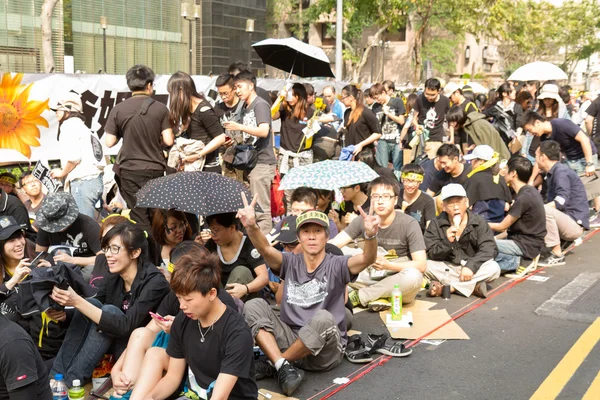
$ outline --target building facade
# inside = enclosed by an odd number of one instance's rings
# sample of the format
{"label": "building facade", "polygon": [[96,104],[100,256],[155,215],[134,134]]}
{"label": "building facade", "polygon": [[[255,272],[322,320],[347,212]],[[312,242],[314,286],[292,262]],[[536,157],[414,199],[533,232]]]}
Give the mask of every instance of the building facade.
{"label": "building facade", "polygon": [[[266,0],[224,0],[219,2],[211,0],[59,0],[54,10],[52,22],[52,38],[56,72],[67,72],[123,74],[134,64],[144,64],[149,66],[158,74],[169,74],[179,70],[194,74],[222,73],[232,61],[247,61],[251,57],[255,71],[264,68],[255,53],[250,55],[250,43],[265,38],[265,24]],[[41,51],[41,21],[40,17],[43,0],[0,0],[0,70],[26,73],[43,72],[43,61]],[[189,14],[187,19],[182,16],[182,3],[192,3],[200,7],[200,13],[195,16]],[[246,19],[254,19],[254,33],[246,32]]]}

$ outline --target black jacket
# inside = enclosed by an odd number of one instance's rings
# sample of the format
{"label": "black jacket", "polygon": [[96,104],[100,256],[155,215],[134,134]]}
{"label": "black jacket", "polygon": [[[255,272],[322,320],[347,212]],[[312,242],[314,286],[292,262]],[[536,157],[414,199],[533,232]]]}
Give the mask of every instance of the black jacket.
{"label": "black jacket", "polygon": [[[102,313],[98,328],[105,334],[118,340],[117,347],[125,348],[129,337],[133,330],[139,327],[144,326],[150,321],[149,311],[155,311],[169,290],[169,285],[163,274],[151,263],[144,262],[138,268],[137,274],[132,284],[128,308],[124,315],[117,315],[106,312]],[[105,305],[114,305],[121,310],[125,296],[124,283],[120,275],[109,273],[104,279],[105,283],[101,288],[95,298]]]}
{"label": "black jacket", "polygon": [[429,226],[424,235],[427,251],[427,255],[428,259],[435,261],[449,262],[457,265],[461,265],[461,261],[466,261],[466,266],[475,273],[480,267],[485,262],[495,258],[498,252],[494,236],[487,222],[482,217],[467,210],[468,220],[467,226],[457,242],[452,243],[447,239],[446,232],[451,225],[446,212],[442,212],[437,218],[431,221]]}

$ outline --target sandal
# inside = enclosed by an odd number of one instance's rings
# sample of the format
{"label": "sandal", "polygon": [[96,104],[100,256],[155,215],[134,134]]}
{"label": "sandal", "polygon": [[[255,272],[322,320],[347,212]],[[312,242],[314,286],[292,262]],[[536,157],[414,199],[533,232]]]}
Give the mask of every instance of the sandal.
{"label": "sandal", "polygon": [[427,296],[430,297],[440,297],[442,293],[443,286],[441,282],[432,280],[429,284],[429,288],[427,292]]}
{"label": "sandal", "polygon": [[347,360],[353,363],[368,363],[374,361],[372,354],[380,348],[384,341],[375,341],[369,346],[365,345],[360,335],[356,334],[348,338],[348,342],[347,347],[345,352],[345,356]]}
{"label": "sandal", "polygon": [[412,353],[412,349],[407,349],[401,341],[395,340],[386,334],[377,335],[369,334],[368,337],[368,343],[378,344],[378,347],[376,351],[378,353],[394,357],[404,357],[408,356]]}

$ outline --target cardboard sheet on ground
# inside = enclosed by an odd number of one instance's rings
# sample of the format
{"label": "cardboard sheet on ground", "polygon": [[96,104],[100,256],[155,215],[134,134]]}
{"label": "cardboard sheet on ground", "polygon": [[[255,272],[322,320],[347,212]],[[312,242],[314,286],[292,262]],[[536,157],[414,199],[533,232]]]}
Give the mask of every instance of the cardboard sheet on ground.
{"label": "cardboard sheet on ground", "polygon": [[[420,338],[427,339],[459,339],[466,340],[470,338],[455,321],[449,323],[429,334],[428,333],[440,326],[452,318],[445,309],[441,310],[414,309],[412,310],[414,325],[409,328],[387,328],[391,336],[395,339],[416,339]],[[386,321],[386,315],[389,311],[379,313],[382,321]]]}
{"label": "cardboard sheet on ground", "polygon": [[[428,310],[437,304],[437,303],[433,302],[418,300],[416,300],[416,301],[412,303],[407,305],[403,305],[403,310],[409,311],[420,310]],[[356,314],[369,310],[366,308],[358,307],[354,307],[353,309],[353,313]]]}

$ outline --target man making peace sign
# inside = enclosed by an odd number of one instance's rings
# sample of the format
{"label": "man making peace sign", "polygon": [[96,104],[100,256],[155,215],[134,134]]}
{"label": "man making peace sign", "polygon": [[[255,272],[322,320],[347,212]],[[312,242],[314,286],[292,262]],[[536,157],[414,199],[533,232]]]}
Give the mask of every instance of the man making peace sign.
{"label": "man making peace sign", "polygon": [[306,211],[296,218],[296,226],[299,243],[303,250],[303,254],[282,253],[272,247],[256,224],[255,214],[256,196],[249,206],[246,197],[242,194],[245,208],[238,211],[238,216],[246,230],[249,237],[270,268],[284,279],[283,298],[279,318],[264,299],[254,299],[247,302],[244,308],[244,316],[258,345],[275,367],[278,383],[286,395],[290,396],[302,381],[303,371],[295,367],[316,371],[328,370],[338,365],[342,359],[347,340],[346,331],[344,298],[346,287],[352,275],[356,275],[377,260],[377,234],[381,219],[371,211],[368,216],[359,206],[365,229],[364,253],[350,257],[326,254],[325,246],[329,237],[329,220],[326,214],[319,211]]}

